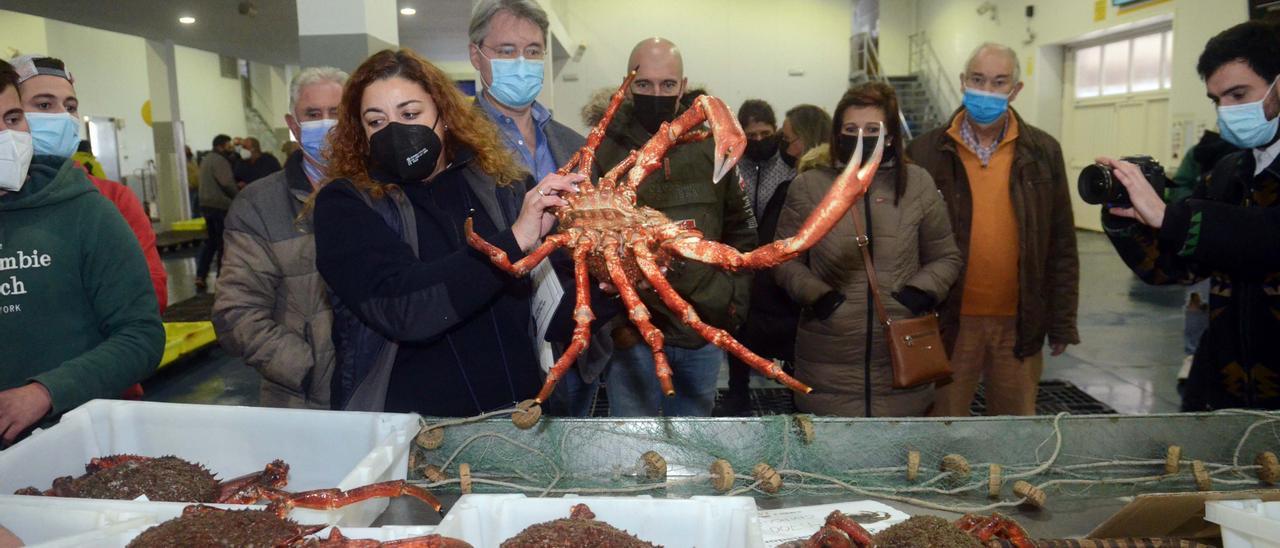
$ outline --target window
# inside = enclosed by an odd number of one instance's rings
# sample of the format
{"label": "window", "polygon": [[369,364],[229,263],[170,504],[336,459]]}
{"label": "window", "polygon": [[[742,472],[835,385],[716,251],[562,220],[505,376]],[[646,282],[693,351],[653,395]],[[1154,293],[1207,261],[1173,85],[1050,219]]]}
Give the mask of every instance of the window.
{"label": "window", "polygon": [[1171,82],[1172,31],[1167,30],[1125,38],[1075,50],[1075,97],[1079,99],[1120,95],[1170,89]]}

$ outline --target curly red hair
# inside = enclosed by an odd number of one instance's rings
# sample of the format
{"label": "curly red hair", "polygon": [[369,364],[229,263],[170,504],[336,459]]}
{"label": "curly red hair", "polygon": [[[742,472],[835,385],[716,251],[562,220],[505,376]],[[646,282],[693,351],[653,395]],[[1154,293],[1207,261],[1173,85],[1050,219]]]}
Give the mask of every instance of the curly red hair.
{"label": "curly red hair", "polygon": [[496,128],[456,87],[448,75],[410,49],[388,50],[378,52],[366,59],[347,80],[339,107],[338,122],[329,135],[329,152],[327,175],[332,179],[347,178],[358,188],[376,197],[381,196],[384,186],[373,182],[368,175],[370,151],[360,112],[364,90],[373,82],[398,76],[417,83],[430,95],[447,130],[444,137],[444,153],[447,160],[455,156],[459,146],[475,152],[474,163],[500,186],[506,186],[523,178],[526,174],[500,139]]}

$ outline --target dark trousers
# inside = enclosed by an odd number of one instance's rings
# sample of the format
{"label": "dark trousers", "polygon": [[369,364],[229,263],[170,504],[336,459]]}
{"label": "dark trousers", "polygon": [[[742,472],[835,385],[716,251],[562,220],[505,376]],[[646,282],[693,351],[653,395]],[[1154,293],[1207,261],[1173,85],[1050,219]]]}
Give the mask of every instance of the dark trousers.
{"label": "dark trousers", "polygon": [[219,263],[219,271],[223,247],[223,234],[227,210],[208,208],[201,208],[202,214],[206,221],[207,237],[199,256],[197,264],[197,278],[202,280],[206,279],[216,255]]}

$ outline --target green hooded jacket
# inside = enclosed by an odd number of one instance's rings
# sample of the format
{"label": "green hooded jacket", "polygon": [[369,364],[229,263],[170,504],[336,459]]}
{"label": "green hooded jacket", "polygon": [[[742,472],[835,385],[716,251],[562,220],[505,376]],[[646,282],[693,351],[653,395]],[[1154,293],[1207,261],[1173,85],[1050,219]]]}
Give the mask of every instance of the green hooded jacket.
{"label": "green hooded jacket", "polygon": [[[637,190],[638,205],[657,209],[674,221],[691,223],[708,240],[720,242],[745,252],[757,247],[756,223],[745,191],[736,170],[729,171],[719,183],[713,183],[714,142],[708,139],[675,147],[665,157],[663,167],[646,178]],[[677,292],[693,305],[700,318],[707,323],[733,333],[747,316],[753,272],[734,272],[692,261],[676,260],[670,266],[667,277]],[[597,173],[604,173],[622,161],[632,150],[641,148],[652,136],[632,116],[631,103],[624,103],[608,129],[596,155]],[[651,289],[641,289],[638,294],[653,316],[653,324],[665,334],[665,343],[682,348],[699,348],[709,343],[679,319]]]}
{"label": "green hooded jacket", "polygon": [[144,256],[123,217],[93,186],[85,174],[66,158],[35,156],[24,189],[0,196],[0,350],[0,391],[38,381],[47,388],[53,400],[48,420],[93,398],[113,398],[154,371],[163,353],[165,336]]}

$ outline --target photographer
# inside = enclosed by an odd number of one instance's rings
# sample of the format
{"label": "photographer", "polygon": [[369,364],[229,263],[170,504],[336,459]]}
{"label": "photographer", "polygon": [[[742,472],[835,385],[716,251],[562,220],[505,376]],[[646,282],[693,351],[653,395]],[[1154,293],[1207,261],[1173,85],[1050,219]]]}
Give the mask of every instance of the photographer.
{"label": "photographer", "polygon": [[1182,406],[1184,412],[1236,407],[1280,409],[1280,289],[1280,144],[1276,130],[1280,120],[1280,101],[1275,84],[1280,77],[1280,29],[1260,22],[1248,22],[1228,29],[1209,41],[1196,66],[1218,110],[1218,123],[1224,139],[1243,149],[1218,161],[1205,183],[1197,186],[1190,197],[1167,205],[1135,164],[1101,157],[1097,162],[1108,167],[1129,194],[1131,206],[1104,208],[1103,225],[1121,257],[1144,281],[1154,284],[1192,283],[1205,278],[1211,279],[1209,328],[1197,349]]}

